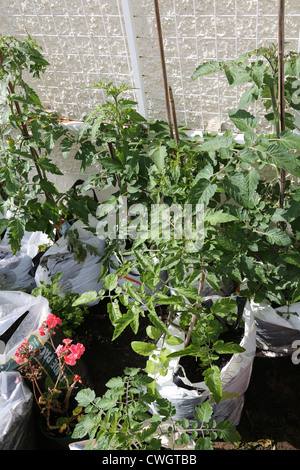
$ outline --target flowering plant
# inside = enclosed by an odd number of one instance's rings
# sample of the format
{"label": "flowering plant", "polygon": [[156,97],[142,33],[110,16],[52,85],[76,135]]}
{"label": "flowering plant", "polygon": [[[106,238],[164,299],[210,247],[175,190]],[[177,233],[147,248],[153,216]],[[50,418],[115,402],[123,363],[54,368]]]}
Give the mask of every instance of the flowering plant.
{"label": "flowering plant", "polygon": [[[42,368],[34,359],[40,352],[39,348],[32,346],[26,338],[23,343],[19,346],[15,354],[16,362],[21,365],[23,371],[22,375],[32,383],[33,394],[41,412],[45,416],[47,430],[52,431],[57,430],[61,433],[69,430],[71,422],[77,419],[81,411],[81,407],[76,407],[71,414],[70,409],[70,399],[73,391],[81,380],[80,376],[73,374],[67,366],[74,366],[85,350],[84,346],[80,343],[74,344],[70,338],[63,339],[62,343],[55,347],[53,341],[53,337],[56,333],[56,329],[61,325],[61,319],[57,317],[53,314],[49,314],[47,318],[42,324],[39,329],[41,336],[49,334],[49,340],[57,355],[59,366],[59,372],[55,382],[48,377],[45,379],[45,390],[40,386],[40,380],[43,376]],[[57,418],[54,424],[52,418],[53,413]]]}

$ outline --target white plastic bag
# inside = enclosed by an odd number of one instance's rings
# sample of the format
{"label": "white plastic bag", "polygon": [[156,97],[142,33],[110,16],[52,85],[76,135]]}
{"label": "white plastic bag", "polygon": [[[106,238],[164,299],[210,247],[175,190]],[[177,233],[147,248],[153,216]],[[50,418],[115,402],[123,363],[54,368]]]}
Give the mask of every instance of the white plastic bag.
{"label": "white plastic bag", "polygon": [[6,371],[17,370],[19,366],[16,361],[15,353],[18,348],[26,339],[34,346],[38,348],[42,347],[48,339],[48,335],[40,336],[39,328],[46,319],[50,312],[48,300],[40,296],[35,297],[26,293],[18,291],[0,291],[0,338],[23,314],[28,313],[12,335],[5,344],[0,343],[3,347],[0,348],[0,371]]}
{"label": "white plastic bag", "polygon": [[257,331],[257,347],[268,355],[273,356],[282,356],[291,355],[297,348],[292,344],[296,341],[300,341],[300,301],[289,306],[285,306],[274,309],[265,301],[258,304],[252,301],[251,301],[249,306],[254,317]]}
{"label": "white plastic bag", "polygon": [[[246,351],[233,354],[230,360],[225,367],[221,369],[221,377],[223,393],[225,397],[227,392],[235,395],[222,401],[217,404],[212,404],[214,410],[212,418],[218,422],[226,419],[233,422],[234,426],[239,424],[244,402],[244,394],[248,387],[252,371],[253,362],[256,350],[256,329],[252,312],[247,301],[242,316],[245,326],[244,336],[240,344]],[[174,418],[179,420],[185,418],[192,421],[194,415],[195,407],[204,401],[210,400],[211,394],[204,381],[197,383],[192,383],[185,377],[179,377],[184,385],[189,387],[189,389],[176,384],[174,377],[180,367],[185,376],[184,370],[180,364],[180,358],[172,358],[168,367],[168,372],[166,376],[162,376],[158,374],[155,377],[157,384],[159,394],[170,401],[176,409],[176,414]],[[185,348],[183,344],[172,346],[162,343],[162,338],[157,345],[157,349],[154,353],[154,360],[164,346],[172,352]],[[169,334],[180,337],[184,340],[184,334],[176,326],[172,325],[169,328]],[[206,300],[210,299],[214,301],[221,298],[218,295],[204,299]]]}
{"label": "white plastic bag", "polygon": [[19,372],[12,371],[10,372],[0,372],[0,450],[30,450],[34,449],[34,433],[31,432],[30,427],[31,421],[30,421],[33,402],[33,397],[32,393],[20,376]]}
{"label": "white plastic bag", "polygon": [[[103,283],[99,279],[101,272],[101,267],[100,258],[105,254],[106,241],[94,235],[89,231],[83,228],[83,222],[77,220],[69,230],[77,230],[80,242],[85,246],[90,245],[97,250],[97,254],[87,252],[87,256],[83,262],[78,262],[75,258],[74,254],[68,249],[68,235],[62,237],[45,252],[40,259],[40,262],[36,270],[35,279],[37,286],[41,286],[43,283],[50,284],[52,276],[61,272],[63,273],[58,283],[61,290],[60,294],[63,295],[72,292],[80,295],[87,291],[92,290],[98,291],[103,288]],[[88,305],[96,304],[98,301],[88,303]]]}
{"label": "white plastic bag", "polygon": [[38,252],[39,246],[50,243],[49,237],[41,232],[27,232],[26,231],[21,243],[21,250],[13,255],[7,236],[4,237],[0,244],[0,284],[3,290],[25,290],[29,293],[35,286],[34,276],[29,273],[33,266],[33,259]]}

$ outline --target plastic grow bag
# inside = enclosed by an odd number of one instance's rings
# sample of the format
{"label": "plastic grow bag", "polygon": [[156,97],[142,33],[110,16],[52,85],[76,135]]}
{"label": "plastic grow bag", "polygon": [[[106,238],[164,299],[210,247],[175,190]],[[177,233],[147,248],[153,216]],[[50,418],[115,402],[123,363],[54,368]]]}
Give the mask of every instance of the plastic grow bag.
{"label": "plastic grow bag", "polygon": [[[94,235],[89,231],[83,228],[83,222],[77,220],[69,230],[77,230],[79,240],[85,248],[89,245],[96,249],[97,254],[87,251],[86,259],[82,262],[78,262],[75,258],[74,254],[68,249],[68,235],[62,237],[45,252],[40,258],[35,274],[35,281],[38,286],[51,283],[51,277],[56,274],[63,273],[58,282],[60,289],[60,294],[62,295],[73,292],[80,295],[87,291],[91,290],[100,291],[103,287],[103,283],[99,280],[101,272],[101,267],[100,258],[104,255],[106,244],[105,240]],[[99,302],[99,300],[93,302],[89,302],[88,305],[93,305]]]}
{"label": "plastic grow bag", "polygon": [[34,449],[34,436],[31,432],[31,414],[33,402],[33,397],[32,393],[25,383],[18,372],[12,371],[10,372],[0,372],[0,450],[30,450]]}
{"label": "plastic grow bag", "polygon": [[[246,351],[233,354],[226,366],[221,369],[221,377],[224,400],[216,404],[211,399],[211,394],[204,381],[196,383],[191,383],[186,376],[184,368],[180,365],[180,358],[172,358],[169,364],[167,375],[163,376],[157,374],[155,377],[159,394],[170,401],[176,409],[176,413],[173,419],[187,419],[193,422],[195,407],[203,402],[209,400],[213,407],[213,414],[212,418],[218,422],[226,419],[233,422],[234,426],[239,424],[244,402],[244,394],[248,387],[252,371],[253,362],[256,350],[256,329],[252,312],[247,301],[242,312],[242,318],[244,322],[244,335],[240,344]],[[184,348],[183,343],[176,346],[164,345],[161,337],[157,345],[158,347],[154,353],[152,360],[156,360],[155,356],[159,354],[163,347],[173,352]],[[184,334],[176,326],[172,325],[169,328],[169,333],[179,337],[184,340]],[[221,298],[219,296],[205,297],[205,299],[214,301]],[[178,380],[178,371],[180,371],[180,380]],[[176,321],[179,322],[179,316]]]}
{"label": "plastic grow bag", "polygon": [[3,289],[8,290],[26,290],[26,292],[30,292],[35,286],[34,276],[32,276],[30,272],[33,266],[33,258],[37,255],[40,245],[48,244],[50,242],[49,237],[41,232],[27,232],[26,231],[21,243],[21,247],[20,251],[14,254],[13,253],[6,235],[3,238],[0,245],[0,282]]}
{"label": "plastic grow bag", "polygon": [[249,306],[254,317],[257,333],[256,335],[257,347],[267,355],[274,356],[282,356],[291,355],[296,349],[295,342],[299,341],[298,346],[300,343],[300,301],[289,306],[284,306],[274,309],[266,302],[256,303],[251,301]]}
{"label": "plastic grow bag", "polygon": [[[46,319],[50,312],[48,300],[41,296],[35,297],[27,293],[16,291],[0,291],[0,371],[7,371],[18,370],[19,366],[15,357],[15,353],[18,348],[26,338],[33,347],[42,348],[48,339],[48,335],[40,336],[39,328]],[[15,330],[13,328],[18,321],[22,320]],[[11,334],[6,335],[11,329]]]}

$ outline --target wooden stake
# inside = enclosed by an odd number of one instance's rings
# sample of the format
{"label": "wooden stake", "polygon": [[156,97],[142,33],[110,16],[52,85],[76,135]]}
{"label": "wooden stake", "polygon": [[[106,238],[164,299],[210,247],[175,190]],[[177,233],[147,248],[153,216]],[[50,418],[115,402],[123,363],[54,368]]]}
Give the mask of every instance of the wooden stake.
{"label": "wooden stake", "polygon": [[[174,127],[175,134],[175,138],[177,146],[178,146],[179,142],[179,137],[177,121],[175,105],[175,103],[173,95],[172,89],[169,85],[169,96],[172,114],[173,127]],[[182,154],[180,157],[180,162],[182,168],[184,164]],[[175,154],[175,150],[174,148],[174,152]]]}
{"label": "wooden stake", "polygon": [[176,114],[175,103],[171,86],[169,86],[169,96],[171,108],[173,125],[175,133],[175,139],[178,146],[179,140],[179,136],[178,132],[177,119]]}
{"label": "wooden stake", "polygon": [[[284,27],[285,5],[285,0],[279,0],[278,23],[278,94],[279,106],[280,128],[280,132],[285,131],[285,108],[284,85]],[[285,185],[286,175],[285,170],[281,169],[280,172],[280,194],[279,207],[282,208],[284,199]]]}
{"label": "wooden stake", "polygon": [[169,134],[172,139],[174,136],[171,119],[171,115],[169,97],[168,85],[166,69],[165,58],[163,44],[162,30],[161,25],[159,9],[158,0],[154,0],[154,4],[156,20],[158,33],[158,37],[160,53],[161,62],[163,78],[165,97],[166,108],[167,114],[167,120],[169,128]]}

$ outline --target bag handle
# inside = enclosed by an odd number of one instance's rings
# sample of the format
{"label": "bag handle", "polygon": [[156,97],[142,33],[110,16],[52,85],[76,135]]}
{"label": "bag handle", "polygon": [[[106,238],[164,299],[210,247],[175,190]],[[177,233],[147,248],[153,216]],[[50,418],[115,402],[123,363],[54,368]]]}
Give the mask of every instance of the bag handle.
{"label": "bag handle", "polygon": [[[72,185],[71,189],[74,189],[76,192],[76,188],[81,185],[86,181],[79,179]],[[93,198],[95,202],[99,203],[99,201],[96,194],[94,189],[91,189],[91,190],[93,193]]]}

